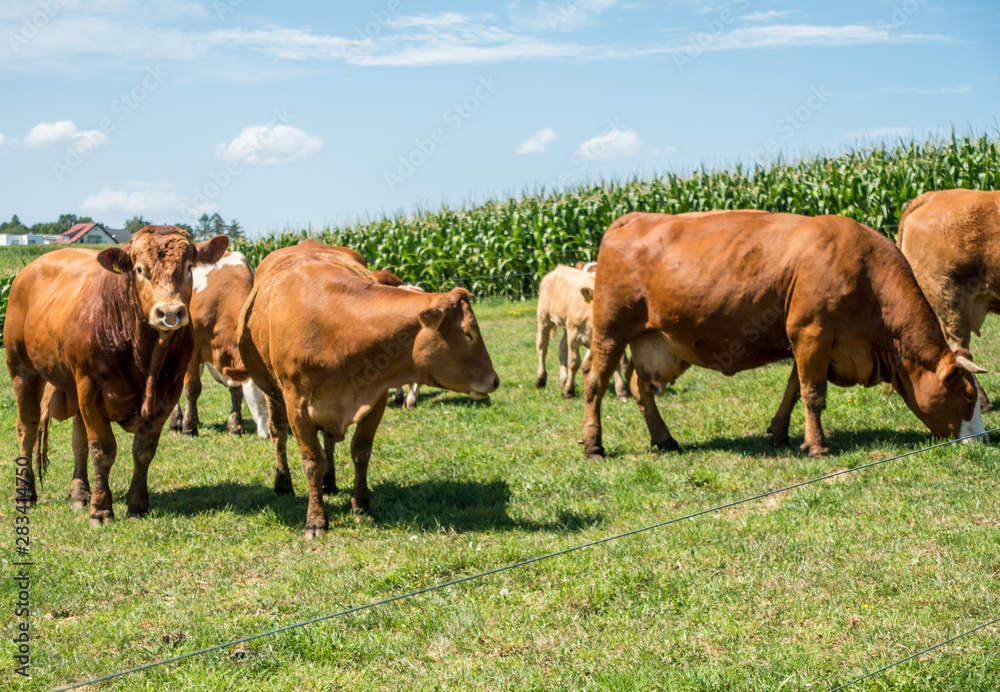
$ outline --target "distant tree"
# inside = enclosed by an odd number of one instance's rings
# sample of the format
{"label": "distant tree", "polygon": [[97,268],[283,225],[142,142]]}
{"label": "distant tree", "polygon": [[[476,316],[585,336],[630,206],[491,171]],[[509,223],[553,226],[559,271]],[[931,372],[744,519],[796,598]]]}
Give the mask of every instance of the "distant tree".
{"label": "distant tree", "polygon": [[227,233],[227,227],[222,217],[218,213],[214,213],[210,220],[210,235],[213,236]]}
{"label": "distant tree", "polygon": [[211,218],[206,212],[199,217],[197,225],[195,227],[195,231],[194,238],[197,240],[201,240],[209,238],[211,234]]}
{"label": "distant tree", "polygon": [[23,225],[18,216],[14,214],[9,222],[0,223],[0,233],[11,234],[11,235],[24,234],[29,233],[28,228]]}
{"label": "distant tree", "polygon": [[233,219],[226,232],[232,240],[241,239],[245,236],[243,228],[236,219]]}
{"label": "distant tree", "polygon": [[74,225],[81,222],[76,214],[62,214],[54,225],[56,228],[55,233],[60,234],[70,229]]}
{"label": "distant tree", "polygon": [[127,219],[124,229],[131,235],[133,235],[139,230],[145,226],[150,225],[150,222],[146,220],[140,215]]}

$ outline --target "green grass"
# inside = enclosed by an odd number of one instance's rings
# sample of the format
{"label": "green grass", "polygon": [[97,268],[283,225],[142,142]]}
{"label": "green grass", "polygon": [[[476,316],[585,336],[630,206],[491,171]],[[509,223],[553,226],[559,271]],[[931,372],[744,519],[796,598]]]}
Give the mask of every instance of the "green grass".
{"label": "green grass", "polygon": [[[0,247],[0,275],[6,275],[15,274],[32,261],[43,254],[67,247],[66,245],[52,244],[40,244],[36,245],[4,246]],[[82,248],[89,249],[106,249],[109,245],[89,244],[75,244],[70,247],[78,249]]]}
{"label": "green grass", "polygon": [[[684,453],[654,454],[635,404],[605,399],[606,463],[585,462],[579,444],[583,401],[564,401],[554,387],[534,389],[534,303],[479,303],[477,314],[503,385],[487,404],[430,389],[412,413],[390,407],[376,439],[371,469],[372,517],[355,523],[344,491],[327,499],[331,531],[316,542],[302,540],[306,502],[301,465],[293,463],[296,497],[274,496],[271,444],[251,436],[234,440],[225,433],[228,393],[206,383],[198,440],[165,434],[150,474],[151,516],[95,530],[65,502],[71,468],[68,423],[53,426],[53,463],[32,514],[32,681],[13,676],[12,503],[0,505],[5,580],[0,595],[0,689],[40,690],[117,671],[555,551],[931,444],[931,436],[896,397],[884,403],[880,389],[831,389],[824,421],[835,455],[819,460],[769,449],[763,432],[783,392],[788,366],[781,364],[729,378],[692,369],[658,403]],[[103,690],[779,690],[826,690],[1000,615],[1000,454],[995,447],[955,445],[465,584],[255,641],[97,686]],[[996,690],[1000,679],[1000,641],[993,627],[853,687],[857,690]],[[112,484],[120,517],[130,475],[129,438],[121,434]],[[1000,332],[990,327],[976,344],[977,362],[1000,367]],[[16,439],[11,431],[0,441],[7,465],[2,492],[11,497]],[[0,425],[13,431],[15,408],[5,373],[0,396]],[[350,478],[345,445],[337,447],[341,484]],[[801,409],[792,420],[793,441],[802,442]],[[983,384],[1000,396],[998,379],[988,374]],[[987,414],[987,427],[1000,424],[1000,414]]]}

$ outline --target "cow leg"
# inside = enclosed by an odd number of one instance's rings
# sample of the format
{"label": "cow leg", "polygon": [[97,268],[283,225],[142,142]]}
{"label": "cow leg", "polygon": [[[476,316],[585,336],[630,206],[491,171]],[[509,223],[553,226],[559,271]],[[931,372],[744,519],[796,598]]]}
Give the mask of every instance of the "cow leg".
{"label": "cow leg", "polygon": [[336,477],[334,459],[335,440],[333,436],[325,431],[323,431],[323,446],[327,465],[325,474],[323,480],[323,492],[330,495],[335,494],[339,491],[336,484]]}
{"label": "cow leg", "polygon": [[73,417],[72,428],[72,445],[74,460],[73,476],[70,487],[69,501],[74,509],[82,509],[90,503],[91,497],[88,468],[88,449],[87,434],[82,415],[78,413]]}
{"label": "cow leg", "polygon": [[771,434],[770,445],[775,448],[790,446],[789,433],[790,418],[795,405],[800,398],[801,386],[797,366],[793,364],[784,395],[778,409],[766,431]]}
{"label": "cow leg", "polygon": [[552,331],[552,324],[546,319],[539,319],[536,338],[536,349],[538,357],[538,367],[536,379],[536,388],[545,388],[547,381],[547,373],[545,363],[549,342]]}
{"label": "cow leg", "polygon": [[616,395],[617,399],[622,402],[626,402],[629,395],[629,383],[631,380],[631,365],[624,355],[623,355],[618,367],[614,372],[613,376]]}
{"label": "cow leg", "polygon": [[404,407],[406,395],[406,392],[403,386],[401,386],[396,388],[394,399],[396,406],[400,407]]}
{"label": "cow leg", "polygon": [[680,446],[672,436],[661,416],[656,405],[654,392],[655,388],[651,382],[641,376],[638,369],[634,369],[631,381],[631,388],[650,435],[652,448],[662,451],[680,451]]}
{"label": "cow leg", "polygon": [[559,377],[558,384],[560,391],[564,392],[564,398],[567,384],[569,351],[568,327],[564,331],[558,347],[559,373]]}
{"label": "cow leg", "polygon": [[288,421],[284,401],[267,396],[268,412],[268,429],[274,445],[275,455],[275,469],[274,492],[278,494],[294,494],[290,472],[287,460],[287,449]]}
{"label": "cow leg", "polygon": [[261,389],[254,384],[252,380],[247,380],[242,386],[243,395],[257,428],[257,436],[265,440],[268,435],[268,407],[266,397]]}
{"label": "cow leg", "polygon": [[133,436],[133,473],[131,482],[127,495],[128,518],[133,519],[145,516],[149,509],[149,499],[147,478],[149,466],[156,452],[164,420],[153,421],[148,428],[145,426]]}
{"label": "cow leg", "polygon": [[419,393],[419,383],[412,383],[407,386],[408,392],[405,401],[405,406],[406,410],[415,410],[416,405]]}
{"label": "cow leg", "polygon": [[229,434],[233,436],[242,436],[245,432],[242,416],[242,409],[244,397],[243,390],[241,384],[230,388],[229,389],[231,400],[231,409],[227,425]]}
{"label": "cow leg", "polygon": [[584,432],[583,443],[586,458],[594,460],[604,460],[604,449],[602,443],[601,404],[613,372],[618,365],[627,345],[625,341],[616,342],[611,338],[601,339],[595,334],[591,349],[591,360],[589,372],[586,374],[584,391],[585,403]]}
{"label": "cow leg", "polygon": [[94,482],[92,487],[90,520],[91,526],[100,526],[111,522],[114,518],[112,499],[109,483],[109,476],[116,457],[117,445],[111,426],[98,404],[99,393],[95,384],[86,379],[77,382],[77,389],[80,412],[86,432],[90,459],[94,469]]}
{"label": "cow leg", "polygon": [[355,471],[354,486],[351,496],[351,506],[356,515],[368,513],[370,509],[367,473],[374,438],[379,424],[384,414],[385,404],[383,399],[357,424],[351,443],[351,453]]}
{"label": "cow leg", "polygon": [[37,495],[34,470],[31,463],[33,454],[39,434],[39,425],[41,418],[41,402],[46,382],[35,373],[25,374],[16,374],[11,378],[18,410],[16,428],[20,445],[20,461],[27,459],[27,463],[16,467],[15,501],[33,504],[37,503]]}
{"label": "cow leg", "polygon": [[186,405],[181,433],[186,436],[198,436],[199,420],[198,413],[197,402],[202,390],[201,373],[201,365],[197,364],[192,374],[191,367],[185,377],[184,386]]}
{"label": "cow leg", "polygon": [[[566,332],[567,338],[563,340],[568,345],[568,350],[566,362],[566,377],[563,383],[563,398],[571,398],[575,397],[575,379],[577,372],[580,368],[581,360],[579,350],[582,344],[583,336],[578,330],[567,328]],[[560,356],[562,356],[562,343],[560,346]]]}
{"label": "cow leg", "polygon": [[830,361],[830,345],[818,335],[812,338],[798,339],[794,350],[799,377],[801,394],[805,407],[805,440],[801,447],[802,451],[808,451],[809,456],[813,458],[823,456],[829,453],[821,422],[821,415],[825,405],[827,386],[827,377]]}
{"label": "cow leg", "polygon": [[172,432],[181,432],[183,425],[183,410],[180,402],[173,409],[169,422],[169,430]]}
{"label": "cow leg", "polygon": [[323,483],[327,468],[327,454],[320,445],[318,428],[307,412],[306,402],[298,399],[289,400],[286,394],[288,421],[300,449],[304,471],[308,486],[308,501],[304,537],[309,539],[321,536],[327,531],[328,520],[323,497]]}

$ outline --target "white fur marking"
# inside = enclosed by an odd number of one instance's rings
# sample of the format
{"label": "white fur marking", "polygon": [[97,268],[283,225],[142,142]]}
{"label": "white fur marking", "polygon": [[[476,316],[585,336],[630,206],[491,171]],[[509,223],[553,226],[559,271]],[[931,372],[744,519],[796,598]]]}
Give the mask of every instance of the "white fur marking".
{"label": "white fur marking", "polygon": [[193,269],[192,273],[193,289],[196,294],[208,288],[208,275],[216,269],[228,266],[239,265],[244,263],[249,264],[241,253],[235,251],[227,254],[217,262],[213,264],[209,263],[199,263]]}
{"label": "white fur marking", "polygon": [[990,438],[985,432],[985,427],[982,419],[980,403],[977,399],[972,417],[969,421],[963,421],[960,428],[959,437],[964,438],[963,443],[981,442],[988,443]]}
{"label": "white fur marking", "polygon": [[259,387],[249,378],[242,386],[244,397],[250,411],[252,417],[256,424],[258,438],[267,439],[269,435],[268,430],[268,409],[265,395]]}

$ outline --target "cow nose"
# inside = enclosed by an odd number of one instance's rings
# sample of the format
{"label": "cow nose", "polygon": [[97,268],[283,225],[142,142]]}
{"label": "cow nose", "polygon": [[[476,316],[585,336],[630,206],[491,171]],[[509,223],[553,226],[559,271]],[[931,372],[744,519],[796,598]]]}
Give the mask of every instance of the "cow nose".
{"label": "cow nose", "polygon": [[495,391],[498,389],[500,385],[500,381],[498,375],[494,373],[491,391]]}
{"label": "cow nose", "polygon": [[162,303],[155,306],[153,312],[153,321],[156,328],[167,331],[180,328],[186,325],[188,320],[188,312],[186,306],[182,304],[172,304]]}

